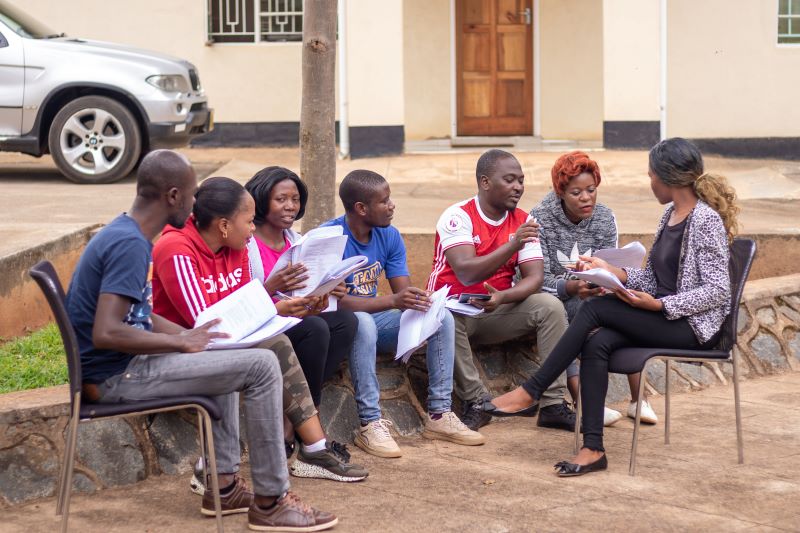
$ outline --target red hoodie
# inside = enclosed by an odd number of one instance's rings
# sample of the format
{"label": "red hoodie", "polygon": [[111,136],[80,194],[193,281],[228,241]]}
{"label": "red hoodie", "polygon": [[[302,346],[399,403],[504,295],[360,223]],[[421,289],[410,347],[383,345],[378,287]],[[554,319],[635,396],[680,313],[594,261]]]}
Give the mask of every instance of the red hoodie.
{"label": "red hoodie", "polygon": [[191,216],[182,230],[167,225],[153,249],[153,271],[152,286],[154,303],[153,312],[186,328],[193,328],[196,316],[204,309],[227,296],[251,280],[247,248],[237,251],[225,246],[214,255],[199,233]]}

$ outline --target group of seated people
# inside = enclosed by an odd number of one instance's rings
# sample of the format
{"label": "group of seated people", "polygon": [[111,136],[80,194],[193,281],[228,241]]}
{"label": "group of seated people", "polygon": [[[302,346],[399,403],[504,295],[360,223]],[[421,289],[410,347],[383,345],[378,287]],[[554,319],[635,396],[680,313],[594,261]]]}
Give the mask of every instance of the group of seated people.
{"label": "group of seated people", "polygon": [[[437,223],[432,271],[425,289],[412,286],[402,236],[391,224],[395,208],[388,181],[372,170],[354,170],[343,179],[338,191],[346,214],[323,225],[340,227],[348,238],[343,257],[366,256],[367,263],[324,296],[285,297],[307,285],[308,268],[300,262],[272,272],[279,258],[301,236],[291,228],[312,200],[303,181],[293,171],[273,165],[258,172],[243,186],[229,177],[208,178],[199,185],[188,159],[167,149],[149,153],[139,167],[134,205],[102,229],[88,245],[77,266],[67,296],[67,308],[80,345],[84,399],[95,402],[136,401],[196,393],[214,398],[224,414],[212,427],[224,514],[247,513],[250,529],[269,531],[316,531],[331,528],[339,521],[333,514],[314,509],[289,490],[288,474],[353,483],[369,476],[365,468],[351,462],[346,445],[328,439],[318,418],[323,384],[347,361],[361,426],[354,433],[354,445],[377,457],[400,457],[402,452],[391,434],[391,422],[382,417],[375,355],[396,352],[402,311],[430,309],[432,292],[449,285],[451,295],[475,294],[468,302],[484,311],[470,316],[446,311],[439,330],[427,339],[425,350],[428,373],[427,411],[421,436],[473,447],[486,441],[478,430],[496,416],[537,416],[539,426],[574,431],[575,413],[565,398],[566,391],[582,400],[584,445],[574,459],[557,464],[558,476],[571,476],[608,468],[602,438],[604,428],[624,416],[604,406],[608,380],[608,355],[618,348],[632,345],[689,348],[714,346],[731,303],[728,270],[729,243],[736,229],[735,194],[722,177],[704,172],[702,156],[691,142],[676,137],[659,143],[650,151],[649,174],[655,199],[667,206],[644,268],[619,269],[591,255],[594,250],[617,247],[617,225],[612,211],[596,201],[601,178],[597,163],[580,151],[560,156],[552,169],[552,190],[529,214],[517,207],[524,191],[524,175],[518,160],[508,152],[490,149],[479,158],[476,170],[477,196],[447,208]],[[250,349],[208,350],[209,344],[222,336],[216,320],[194,327],[199,313],[255,279],[261,281],[281,316],[301,318],[298,324]],[[474,360],[470,343],[493,344],[536,335],[538,370],[520,387],[492,399]],[[575,279],[571,271],[600,267],[616,274],[629,290],[611,292]],[[253,489],[239,476],[239,396],[243,398]],[[213,495],[205,490],[200,512],[214,516]],[[655,412],[645,403],[641,419],[655,424]],[[386,277],[392,294],[379,294],[380,278]],[[453,392],[463,407],[458,415],[452,411]],[[632,399],[638,397],[638,379],[631,378]],[[296,460],[286,465],[299,440]]]}

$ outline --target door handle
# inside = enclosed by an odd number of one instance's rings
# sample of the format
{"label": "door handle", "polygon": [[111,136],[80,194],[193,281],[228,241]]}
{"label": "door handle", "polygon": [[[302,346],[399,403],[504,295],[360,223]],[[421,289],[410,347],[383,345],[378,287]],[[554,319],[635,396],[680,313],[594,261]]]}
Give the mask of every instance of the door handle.
{"label": "door handle", "polygon": [[519,12],[520,15],[524,16],[526,25],[530,25],[531,23],[531,17],[532,17],[530,8],[525,8],[524,10]]}

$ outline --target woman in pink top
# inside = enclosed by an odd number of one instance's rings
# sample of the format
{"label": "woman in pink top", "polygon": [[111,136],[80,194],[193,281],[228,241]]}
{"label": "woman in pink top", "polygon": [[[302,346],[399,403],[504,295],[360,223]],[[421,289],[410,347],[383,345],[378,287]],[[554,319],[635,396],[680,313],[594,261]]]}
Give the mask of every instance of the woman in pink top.
{"label": "woman in pink top", "polygon": [[[254,222],[256,230],[248,246],[252,278],[265,281],[265,287],[271,296],[276,297],[278,292],[284,293],[305,287],[307,277],[305,265],[291,264],[271,277],[269,275],[278,258],[299,236],[291,227],[295,220],[302,218],[308,198],[308,192],[305,185],[295,173],[283,167],[271,166],[261,170],[246,183],[245,187],[255,200],[256,208]],[[315,406],[319,406],[323,382],[330,378],[351,350],[358,323],[353,312],[340,310],[303,318],[302,322],[285,332],[291,341],[306,377]]]}

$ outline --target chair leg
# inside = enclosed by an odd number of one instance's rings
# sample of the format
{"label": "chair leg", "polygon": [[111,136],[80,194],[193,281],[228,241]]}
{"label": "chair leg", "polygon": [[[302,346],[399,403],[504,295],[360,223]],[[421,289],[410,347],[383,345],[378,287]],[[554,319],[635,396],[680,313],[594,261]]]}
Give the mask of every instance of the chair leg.
{"label": "chair leg", "polygon": [[207,412],[203,409],[202,415],[206,432],[206,439],[208,448],[209,466],[211,476],[211,488],[213,492],[217,529],[219,533],[223,532],[222,516],[220,496],[220,491],[213,435],[211,420]]}
{"label": "chair leg", "polygon": [[644,396],[644,378],[647,364],[646,362],[640,374],[639,383],[639,389],[634,423],[634,427],[629,470],[629,475],[634,476],[635,474],[637,449],[638,445],[638,437],[640,425],[642,403]]}
{"label": "chair leg", "polygon": [[66,476],[69,455],[69,450],[72,432],[74,431],[73,424],[74,417],[70,415],[66,428],[64,447],[64,451],[58,479],[56,481],[56,516],[60,516],[62,514],[62,510],[64,497]]}
{"label": "chair leg", "polygon": [[206,431],[202,413],[198,409],[197,413],[198,421],[198,430],[200,449],[200,460],[202,464],[202,477],[201,481],[206,491],[208,488],[208,467],[206,459],[207,453],[205,443],[205,431]]}
{"label": "chair leg", "polygon": [[670,390],[669,381],[671,366],[671,362],[669,359],[665,359],[665,406],[664,441],[665,445],[670,444]]}
{"label": "chair leg", "polygon": [[739,382],[738,369],[738,360],[736,355],[736,351],[734,348],[732,358],[733,370],[734,392],[735,413],[736,419],[737,440],[738,460],[739,465],[744,463],[743,442],[743,438],[741,414]]}
{"label": "chair leg", "polygon": [[75,458],[80,412],[80,393],[77,393],[73,402],[73,410],[70,422],[71,426],[68,437],[67,448],[65,451],[65,477],[62,481],[61,489],[62,497],[62,505],[56,510],[62,514],[62,520],[61,529],[62,533],[66,533],[68,529],[69,507],[70,503],[74,463]]}
{"label": "chair leg", "polygon": [[580,387],[578,393],[576,400],[576,418],[574,436],[574,454],[577,455],[579,451],[580,430],[582,417],[582,407],[581,400]]}

